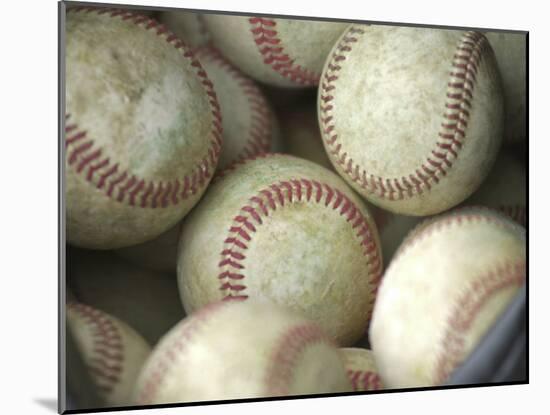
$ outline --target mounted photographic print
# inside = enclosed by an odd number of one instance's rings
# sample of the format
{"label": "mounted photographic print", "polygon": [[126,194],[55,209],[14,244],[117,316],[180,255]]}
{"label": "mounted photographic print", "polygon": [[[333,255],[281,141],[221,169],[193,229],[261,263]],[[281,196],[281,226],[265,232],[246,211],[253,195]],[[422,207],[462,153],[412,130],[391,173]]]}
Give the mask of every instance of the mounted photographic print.
{"label": "mounted photographic print", "polygon": [[527,32],[343,20],[216,11],[60,2],[60,132],[62,208],[60,299],[60,411],[64,413],[282,399],[302,399],[447,388],[527,383],[527,74]]}

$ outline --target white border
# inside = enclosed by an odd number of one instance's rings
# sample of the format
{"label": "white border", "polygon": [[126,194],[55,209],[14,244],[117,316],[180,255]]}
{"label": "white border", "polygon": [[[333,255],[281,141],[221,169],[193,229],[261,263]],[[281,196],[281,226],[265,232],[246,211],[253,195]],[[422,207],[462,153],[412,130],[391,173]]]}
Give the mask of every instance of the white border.
{"label": "white border", "polygon": [[[2,348],[3,410],[19,413],[52,413],[36,401],[45,400],[55,401],[57,393],[57,38],[57,5],[55,0],[12,1],[2,3],[2,90],[3,111],[1,140],[8,147],[2,149],[2,231],[2,262],[2,309]],[[545,393],[548,341],[547,330],[549,276],[543,268],[545,244],[543,237],[546,215],[545,157],[547,153],[548,93],[548,13],[542,2],[462,0],[458,2],[435,1],[343,0],[332,2],[301,3],[294,0],[280,0],[269,2],[246,1],[136,0],[127,3],[147,5],[197,8],[416,23],[530,30],[530,123],[531,127],[530,164],[530,310],[531,318],[530,345],[530,385],[361,396],[354,397],[270,402],[143,411],[138,413],[163,414],[173,413],[202,414],[223,412],[228,414],[291,411],[307,413],[313,411],[378,413],[392,411],[446,414],[489,411],[500,414],[516,413],[538,404],[548,408],[541,400]]]}

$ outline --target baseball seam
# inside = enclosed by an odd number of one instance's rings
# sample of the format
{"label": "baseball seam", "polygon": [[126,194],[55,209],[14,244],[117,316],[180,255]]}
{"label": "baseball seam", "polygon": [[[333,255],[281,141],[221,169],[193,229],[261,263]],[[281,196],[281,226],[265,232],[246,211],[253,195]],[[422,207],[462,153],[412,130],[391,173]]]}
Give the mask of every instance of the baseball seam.
{"label": "baseball seam", "polygon": [[87,367],[97,387],[102,393],[107,394],[111,393],[120,380],[124,358],[124,348],[121,335],[115,324],[102,312],[86,305],[79,303],[69,303],[67,307],[79,315],[88,327],[91,333],[93,343],[91,356],[84,358]]}
{"label": "baseball seam", "polygon": [[[189,344],[195,334],[205,326],[211,316],[215,315],[217,311],[223,307],[228,303],[222,302],[216,302],[205,306],[193,314],[193,319],[187,323],[183,324],[178,335],[168,344],[157,352],[159,357],[156,361],[155,365],[150,371],[150,375],[148,375],[144,384],[138,391],[137,400],[137,404],[148,404],[152,402],[159,388],[172,367],[174,367],[177,360],[177,355],[182,355],[185,349]],[[151,356],[149,360],[153,361],[156,356]],[[146,374],[145,370],[141,371]]]}
{"label": "baseball seam", "polygon": [[249,22],[252,27],[250,30],[253,36],[256,45],[262,57],[264,64],[269,65],[272,69],[285,78],[290,80],[295,83],[306,86],[315,86],[319,84],[320,75],[299,65],[294,64],[295,59],[292,59],[289,55],[285,53],[282,41],[278,36],[276,28],[277,22],[273,19],[262,17],[250,17]]}
{"label": "baseball seam", "polygon": [[347,58],[346,54],[352,50],[352,46],[365,31],[357,27],[351,27],[343,36],[333,52],[321,82],[319,102],[321,130],[324,142],[333,162],[338,164],[343,173],[362,189],[379,197],[393,201],[409,198],[431,190],[450,169],[464,143],[477,72],[483,54],[488,45],[486,38],[479,32],[464,32],[453,56],[449,80],[447,86],[445,107],[443,113],[443,120],[434,149],[430,153],[425,162],[412,173],[400,178],[384,178],[369,173],[356,163],[348,152],[344,151],[342,144],[338,137],[336,124],[332,110],[337,87],[338,74]]}
{"label": "baseball seam", "polygon": [[68,163],[76,173],[84,175],[85,179],[109,197],[121,202],[125,202],[132,206],[149,207],[154,208],[175,205],[193,195],[206,185],[213,173],[217,164],[222,143],[222,129],[220,108],[213,86],[206,73],[188,46],[164,26],[147,17],[124,10],[83,6],[68,10],[68,13],[82,12],[104,14],[131,22],[144,29],[153,31],[176,49],[181,52],[183,57],[190,61],[190,65],[197,75],[207,94],[213,118],[210,145],[207,153],[193,170],[191,174],[169,182],[157,181],[149,181],[132,174],[113,161],[103,148],[98,148],[85,130],[80,129],[75,121],[70,123],[71,113],[66,113],[65,142]]}
{"label": "baseball seam", "polygon": [[289,388],[292,380],[294,369],[298,360],[303,354],[307,348],[315,344],[326,344],[332,347],[337,347],[318,326],[310,323],[305,323],[288,329],[281,337],[278,341],[271,355],[270,363],[265,376],[266,393],[271,396],[282,396],[290,394]]}
{"label": "baseball seam", "polygon": [[232,78],[233,78],[247,100],[250,117],[250,128],[248,132],[249,136],[244,147],[237,156],[237,160],[252,157],[258,154],[269,151],[271,144],[271,138],[272,128],[269,108],[258,87],[248,78],[244,76],[228,61],[223,57],[219,51],[212,46],[197,50],[197,58],[204,57],[214,63],[228,74]]}
{"label": "baseball seam", "polygon": [[248,246],[258,226],[263,224],[263,218],[268,217],[270,213],[284,207],[285,203],[290,204],[297,202],[314,202],[336,210],[352,227],[360,241],[360,245],[364,248],[363,254],[367,259],[367,266],[371,288],[371,301],[373,303],[382,273],[382,263],[372,231],[367,220],[350,198],[337,189],[327,184],[305,178],[296,178],[275,183],[261,190],[255,195],[249,198],[248,203],[240,209],[239,214],[235,216],[226,238],[218,266],[220,270],[218,277],[220,281],[220,289],[224,295],[224,299],[236,297],[246,299],[245,266],[243,262],[246,258]]}
{"label": "baseball seam", "polygon": [[353,389],[355,391],[359,391],[378,390],[382,388],[381,381],[379,375],[375,372],[371,371],[359,370],[348,369],[347,372],[348,376],[352,383]]}
{"label": "baseball seam", "polygon": [[441,344],[442,348],[435,367],[435,381],[437,385],[446,381],[453,371],[465,359],[465,338],[479,312],[489,299],[497,292],[512,286],[521,286],[525,280],[525,261],[514,263],[505,263],[497,266],[479,278],[471,282],[465,291],[458,299],[451,314],[447,320],[447,327]]}

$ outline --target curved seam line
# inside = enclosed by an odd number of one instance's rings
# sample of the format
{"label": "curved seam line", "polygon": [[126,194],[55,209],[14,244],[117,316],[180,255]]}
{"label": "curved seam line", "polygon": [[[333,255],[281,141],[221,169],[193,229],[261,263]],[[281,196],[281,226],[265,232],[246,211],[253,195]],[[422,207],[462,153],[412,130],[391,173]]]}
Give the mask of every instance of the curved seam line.
{"label": "curved seam line", "polygon": [[331,112],[334,108],[333,101],[335,97],[337,74],[342,69],[342,62],[347,59],[346,53],[352,51],[352,44],[358,41],[357,35],[363,35],[365,31],[357,27],[351,27],[342,37],[332,54],[331,59],[328,63],[321,83],[319,104],[321,129],[323,140],[331,157],[351,180],[359,187],[382,198],[393,200],[402,200],[432,189],[432,182],[437,184],[442,176],[446,175],[458,155],[466,137],[465,132],[467,127],[478,67],[487,44],[486,38],[479,32],[465,32],[459,41],[453,58],[449,81],[447,85],[445,108],[438,141],[424,163],[408,176],[399,178],[385,178],[370,174],[355,163],[348,153],[343,151],[342,145],[338,138],[334,116]]}
{"label": "curved seam line", "polygon": [[278,36],[275,20],[263,17],[253,17],[248,19],[252,27],[250,30],[253,36],[254,41],[263,60],[264,64],[269,65],[272,69],[285,78],[302,85],[309,86],[315,86],[319,84],[320,75],[299,65],[294,65],[295,59],[291,59],[289,55],[284,52],[282,41]]}
{"label": "curved seam line", "polygon": [[[119,172],[119,163],[113,164],[110,157],[101,157],[104,149],[94,147],[94,140],[87,140],[87,131],[79,129],[76,123],[67,124],[65,128],[65,146],[67,150],[67,162],[78,173],[85,174],[86,181],[93,184],[111,198],[115,198],[118,202],[122,202],[126,199],[129,206],[136,206],[136,198],[141,197],[140,207],[163,208],[177,204],[195,194],[208,183],[217,164],[222,143],[222,131],[220,107],[213,86],[206,73],[190,48],[174,34],[169,31],[166,27],[147,17],[124,10],[81,6],[67,11],[72,13],[83,12],[94,12],[101,15],[106,14],[111,17],[118,17],[146,30],[154,30],[157,36],[165,37],[165,41],[181,52],[183,57],[190,62],[191,71],[195,70],[197,76],[206,93],[213,118],[212,123],[212,137],[207,154],[192,170],[192,174],[185,175],[182,180],[176,179],[167,183],[162,181],[147,181],[126,171]],[[68,112],[65,117],[68,121],[71,116]]]}

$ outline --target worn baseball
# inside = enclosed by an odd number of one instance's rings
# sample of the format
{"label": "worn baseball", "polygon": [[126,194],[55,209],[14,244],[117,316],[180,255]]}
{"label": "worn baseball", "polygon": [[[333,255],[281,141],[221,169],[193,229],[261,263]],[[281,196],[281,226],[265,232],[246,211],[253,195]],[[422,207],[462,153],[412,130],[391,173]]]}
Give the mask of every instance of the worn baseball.
{"label": "worn baseball", "polygon": [[97,309],[81,303],[68,303],[66,309],[68,326],[73,336],[78,349],[96,387],[99,395],[103,398],[108,406],[126,406],[132,404],[131,395],[138,375],[151,350],[149,345],[139,334],[123,321]]}
{"label": "worn baseball", "polygon": [[503,86],[505,107],[505,118],[504,143],[510,143],[525,142],[527,139],[527,99],[526,95],[527,87],[527,39],[525,34],[515,33],[491,32],[486,32],[485,35],[489,41],[494,51],[503,82]]}
{"label": "worn baseball", "polygon": [[193,47],[199,47],[207,45],[210,41],[210,37],[203,20],[203,14],[194,12],[190,12],[179,10],[170,10],[168,11],[163,11],[158,14],[158,20],[189,45]]}
{"label": "worn baseball", "polygon": [[101,8],[79,7],[67,11],[66,40],[65,188],[67,217],[67,242],[77,246],[96,249],[109,249],[132,245],[150,240],[175,225],[198,201],[216,168],[222,140],[221,117],[215,93],[205,72],[184,43],[157,22],[129,11]]}
{"label": "worn baseball", "polygon": [[253,78],[267,84],[284,87],[313,87],[318,85],[323,65],[334,43],[346,27],[347,23],[301,20],[254,16],[248,17],[225,15],[205,14],[203,18],[214,45],[220,49],[222,53],[244,72]]}
{"label": "worn baseball", "polygon": [[153,345],[171,328],[185,316],[184,310],[179,297],[175,269],[170,273],[166,273],[150,270],[128,262],[109,251],[95,251],[70,248],[67,254],[67,282],[80,302],[86,303],[126,322],[145,338],[148,343]]}
{"label": "worn baseball", "polygon": [[332,170],[333,168],[324,148],[322,140],[316,113],[315,106],[304,106],[304,107],[288,109],[281,113],[281,128],[283,133],[285,149],[286,153],[312,161],[328,169]]}
{"label": "worn baseball", "polygon": [[378,283],[382,270],[382,262],[378,234],[373,220],[366,206],[336,174],[314,163],[287,155],[269,154],[235,165],[212,183],[204,197],[184,222],[180,239],[178,261],[178,283],[183,304],[188,314],[211,302],[232,297],[268,299],[305,315],[317,323],[341,345],[350,345],[357,341],[365,331],[368,324]]}
{"label": "worn baseball", "polygon": [[464,208],[427,220],[416,227],[402,244],[385,273],[378,294],[369,331],[370,342],[383,384],[388,388],[426,387],[444,384],[455,369],[467,358],[514,297],[526,279],[526,245],[525,228],[498,212],[485,208]]}
{"label": "worn baseball", "polygon": [[271,150],[273,137],[275,133],[275,121],[272,109],[261,91],[254,82],[224,58],[218,50],[213,47],[203,47],[195,50],[197,57],[206,71],[215,89],[222,113],[223,143],[217,170],[222,169],[239,160],[252,157]]}
{"label": "worn baseball", "polygon": [[463,204],[468,205],[478,205],[490,207],[498,210],[525,227],[527,223],[527,211],[526,207],[527,199],[527,181],[526,170],[523,164],[509,154],[501,152],[498,157],[494,166],[489,175],[478,190]]}
{"label": "worn baseball", "polygon": [[[271,151],[277,146],[280,134],[277,119],[273,111],[262,92],[254,82],[243,74],[228,61],[212,45],[195,49],[195,55],[207,73],[216,92],[222,116],[223,143],[216,170],[220,170],[237,161]],[[150,241],[116,250],[117,254],[129,260],[145,267],[165,271],[176,271],[177,247],[181,222]]]}
{"label": "worn baseball", "polygon": [[490,171],[501,143],[503,130],[503,103],[501,82],[493,51],[482,33],[423,28],[351,25],[336,43],[324,67],[318,98],[318,116],[325,148],[336,170],[354,189],[374,204],[398,214],[424,216],[441,212],[459,204],[475,191]]}
{"label": "worn baseball", "polygon": [[348,348],[341,348],[340,350],[344,357],[345,367],[353,388],[352,391],[361,391],[378,390],[383,388],[378,372],[372,351],[367,349],[355,347]]}
{"label": "worn baseball", "polygon": [[265,302],[231,300],[210,304],[185,319],[173,328],[159,343],[144,366],[135,388],[135,404],[139,405],[217,400],[341,392],[350,390],[351,386],[345,370],[341,353],[327,334],[317,325],[302,316],[284,308]]}

